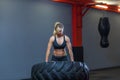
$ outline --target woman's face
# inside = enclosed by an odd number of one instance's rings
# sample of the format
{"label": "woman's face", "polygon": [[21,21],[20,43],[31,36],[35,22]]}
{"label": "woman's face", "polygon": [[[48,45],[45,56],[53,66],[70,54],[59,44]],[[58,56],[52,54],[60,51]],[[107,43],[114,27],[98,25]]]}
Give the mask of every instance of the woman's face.
{"label": "woman's face", "polygon": [[62,35],[63,33],[64,28],[62,27],[58,27],[56,28],[57,34]]}

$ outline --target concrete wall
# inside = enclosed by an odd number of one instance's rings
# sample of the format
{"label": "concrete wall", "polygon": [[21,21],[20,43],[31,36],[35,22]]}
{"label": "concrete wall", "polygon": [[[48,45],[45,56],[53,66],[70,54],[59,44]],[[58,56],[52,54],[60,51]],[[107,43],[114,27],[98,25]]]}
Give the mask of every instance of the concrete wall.
{"label": "concrete wall", "polygon": [[[120,66],[120,61],[119,63],[120,57],[120,48],[119,50],[120,44],[120,35],[119,37],[120,31],[120,24],[119,20],[120,18],[120,14],[112,12],[102,11],[103,10],[90,9],[87,13],[83,18],[83,39],[84,53],[84,57],[85,61],[88,65],[90,69],[94,69],[105,68],[111,67]],[[109,41],[110,44],[108,48],[101,48],[100,43],[100,35],[98,31],[98,25],[100,16],[101,17],[107,17],[109,18],[110,26],[110,32],[108,37]]]}
{"label": "concrete wall", "polygon": [[45,54],[49,37],[52,35],[54,26],[54,22],[58,21],[62,22],[65,26],[65,34],[68,34],[66,35],[71,36],[71,6],[66,4],[62,4],[53,2],[50,0],[0,0],[0,80],[18,80],[28,78],[30,78],[31,69],[34,64],[42,62],[45,60]]}

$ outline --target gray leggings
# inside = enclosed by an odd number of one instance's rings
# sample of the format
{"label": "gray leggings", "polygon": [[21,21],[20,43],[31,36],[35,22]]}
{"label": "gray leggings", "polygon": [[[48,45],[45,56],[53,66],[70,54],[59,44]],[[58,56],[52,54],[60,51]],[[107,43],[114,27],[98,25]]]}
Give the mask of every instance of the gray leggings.
{"label": "gray leggings", "polygon": [[55,61],[68,61],[68,60],[67,56],[58,56],[52,55],[52,59],[50,60]]}

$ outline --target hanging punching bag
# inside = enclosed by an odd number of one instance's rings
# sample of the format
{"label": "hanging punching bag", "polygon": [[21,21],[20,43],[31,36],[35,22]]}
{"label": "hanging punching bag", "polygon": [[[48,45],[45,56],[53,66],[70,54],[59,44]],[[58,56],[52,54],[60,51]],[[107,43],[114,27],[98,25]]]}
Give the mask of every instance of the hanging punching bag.
{"label": "hanging punching bag", "polygon": [[108,37],[110,29],[110,26],[108,17],[101,17],[99,21],[98,27],[98,31],[99,31],[101,37],[100,42],[101,47],[103,48],[107,48],[109,45]]}

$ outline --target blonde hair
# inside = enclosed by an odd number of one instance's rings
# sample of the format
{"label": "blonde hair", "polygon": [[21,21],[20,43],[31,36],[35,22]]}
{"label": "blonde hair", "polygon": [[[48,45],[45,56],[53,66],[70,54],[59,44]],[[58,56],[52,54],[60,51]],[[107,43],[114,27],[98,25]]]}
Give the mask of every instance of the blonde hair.
{"label": "blonde hair", "polygon": [[56,28],[57,30],[57,26],[58,27],[64,28],[64,25],[60,22],[55,22],[54,27],[53,35],[56,35],[57,33]]}

